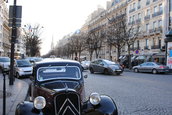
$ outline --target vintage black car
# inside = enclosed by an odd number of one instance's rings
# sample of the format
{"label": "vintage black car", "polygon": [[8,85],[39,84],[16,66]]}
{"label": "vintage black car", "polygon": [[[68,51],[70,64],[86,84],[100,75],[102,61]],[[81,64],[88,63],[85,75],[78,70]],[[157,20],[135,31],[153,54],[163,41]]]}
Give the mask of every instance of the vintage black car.
{"label": "vintage black car", "polygon": [[30,101],[24,101],[18,104],[16,110],[16,115],[118,115],[118,113],[116,105],[112,99],[108,96],[104,95],[100,95],[97,93],[93,93],[90,95],[88,100],[86,100],[85,96],[84,81],[84,77],[82,72],[82,68],[79,62],[75,61],[67,60],[50,60],[48,61],[43,61],[38,63],[34,66],[32,82],[30,86],[30,97],[31,97]]}

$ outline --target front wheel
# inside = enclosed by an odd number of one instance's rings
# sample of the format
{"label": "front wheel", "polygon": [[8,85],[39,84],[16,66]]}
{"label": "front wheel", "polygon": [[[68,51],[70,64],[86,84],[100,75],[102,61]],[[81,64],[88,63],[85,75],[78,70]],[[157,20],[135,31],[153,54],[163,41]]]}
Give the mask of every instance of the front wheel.
{"label": "front wheel", "polygon": [[19,73],[16,73],[16,76],[19,80],[20,78],[20,77]]}
{"label": "front wheel", "polygon": [[94,72],[93,68],[90,68],[90,72],[93,73],[94,73]]}
{"label": "front wheel", "polygon": [[134,72],[138,73],[139,72],[137,67],[136,69],[135,67]]}
{"label": "front wheel", "polygon": [[105,68],[104,73],[105,74],[107,75],[109,73],[107,68],[106,70]]}
{"label": "front wheel", "polygon": [[155,69],[153,69],[152,72],[153,74],[157,74],[157,70]]}

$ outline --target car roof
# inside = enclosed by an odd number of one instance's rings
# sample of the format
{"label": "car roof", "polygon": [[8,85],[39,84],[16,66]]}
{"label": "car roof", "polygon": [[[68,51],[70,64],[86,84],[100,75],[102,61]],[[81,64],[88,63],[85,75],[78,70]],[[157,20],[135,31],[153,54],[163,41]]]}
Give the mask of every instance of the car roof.
{"label": "car roof", "polygon": [[79,62],[74,60],[61,59],[51,58],[53,59],[48,59],[40,61],[41,62],[36,62],[35,66],[39,66],[43,65],[41,66],[45,65],[46,66],[51,65],[55,66],[56,65],[60,65],[58,64],[62,65],[66,64],[73,65],[77,65],[77,66],[81,64]]}

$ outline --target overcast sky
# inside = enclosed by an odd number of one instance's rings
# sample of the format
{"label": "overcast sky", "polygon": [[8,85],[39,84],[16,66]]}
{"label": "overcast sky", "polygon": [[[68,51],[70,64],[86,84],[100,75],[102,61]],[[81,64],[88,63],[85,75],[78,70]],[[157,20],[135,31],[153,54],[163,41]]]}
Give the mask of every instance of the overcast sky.
{"label": "overcast sky", "polygon": [[[23,25],[28,24],[33,24],[31,25],[39,24],[44,27],[43,29],[43,33],[41,36],[43,42],[41,51],[41,55],[45,54],[50,50],[52,38],[54,39],[54,45],[60,39],[64,36],[76,30],[81,28],[88,16],[90,14],[95,10],[96,10],[98,5],[102,5],[105,9],[106,5],[106,1],[109,1],[107,0],[17,0],[17,4],[22,6],[22,23]],[[9,4],[13,4],[13,0],[9,0]]]}

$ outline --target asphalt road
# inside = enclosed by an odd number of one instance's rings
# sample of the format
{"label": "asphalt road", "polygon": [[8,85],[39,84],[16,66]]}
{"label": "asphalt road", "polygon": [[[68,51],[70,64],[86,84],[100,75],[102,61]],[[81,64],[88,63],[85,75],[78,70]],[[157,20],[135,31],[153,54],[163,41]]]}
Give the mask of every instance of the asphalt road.
{"label": "asphalt road", "polygon": [[[172,115],[172,74],[158,74],[154,75],[154,74],[143,73],[125,72],[121,75],[119,76],[111,75],[97,74],[99,73],[94,74],[90,74],[90,72],[88,71],[84,71],[84,74],[88,74],[88,78],[85,79],[85,83],[86,95],[88,98],[91,92],[99,92],[97,93],[108,95],[113,98],[116,103],[118,109],[119,115]],[[30,83],[30,79],[22,79],[25,81],[29,83]]]}
{"label": "asphalt road", "polygon": [[119,115],[172,115],[172,74],[167,74],[169,75],[163,74],[159,74],[153,75],[155,74],[142,73],[124,72],[122,75],[118,76],[109,75],[97,74],[89,74],[91,73],[86,71],[84,74],[88,74],[88,78],[86,79],[85,80],[86,92],[87,96],[92,92],[97,92],[101,94],[105,94],[108,95],[113,98],[117,105],[118,109]]}

